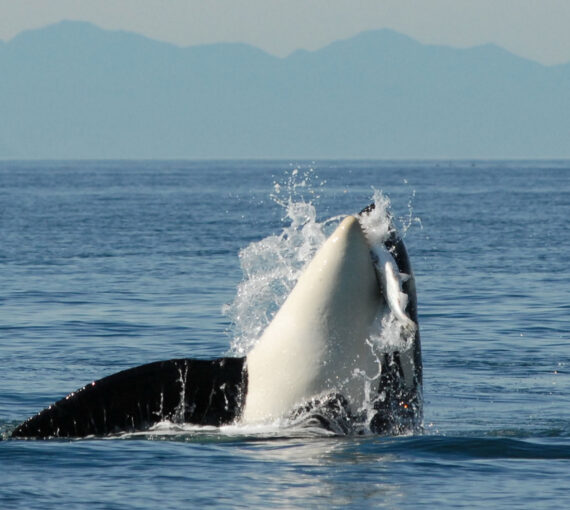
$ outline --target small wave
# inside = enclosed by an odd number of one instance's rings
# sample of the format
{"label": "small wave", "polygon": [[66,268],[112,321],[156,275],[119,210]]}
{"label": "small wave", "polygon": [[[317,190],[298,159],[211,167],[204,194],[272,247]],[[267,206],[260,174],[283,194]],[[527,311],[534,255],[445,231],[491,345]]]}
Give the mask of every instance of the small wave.
{"label": "small wave", "polygon": [[446,458],[481,459],[553,459],[566,460],[570,459],[570,442],[560,442],[552,443],[544,441],[498,437],[426,436],[405,437],[386,445],[387,450],[410,451],[417,455],[433,455]]}

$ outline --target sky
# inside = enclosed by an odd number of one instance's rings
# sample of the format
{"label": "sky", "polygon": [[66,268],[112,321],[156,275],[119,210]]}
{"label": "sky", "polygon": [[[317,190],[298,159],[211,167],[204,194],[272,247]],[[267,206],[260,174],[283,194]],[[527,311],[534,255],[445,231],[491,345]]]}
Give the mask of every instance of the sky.
{"label": "sky", "polygon": [[127,30],[182,46],[224,42],[244,42],[260,48],[274,55],[285,56],[297,49],[316,50],[338,39],[346,39],[366,30],[389,28],[410,36],[423,43],[448,45],[461,48],[490,43],[496,44],[515,54],[549,65],[570,62],[570,0],[72,0],[0,0],[0,38],[6,42],[22,31],[37,28],[64,20],[90,21],[102,28]]}

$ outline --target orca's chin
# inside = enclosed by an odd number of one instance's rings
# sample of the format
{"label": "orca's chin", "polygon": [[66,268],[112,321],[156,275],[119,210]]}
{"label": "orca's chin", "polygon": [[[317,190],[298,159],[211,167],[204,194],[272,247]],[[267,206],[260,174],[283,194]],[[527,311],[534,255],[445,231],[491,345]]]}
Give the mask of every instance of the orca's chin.
{"label": "orca's chin", "polygon": [[[375,271],[371,262],[370,247],[358,219],[354,216],[347,216],[321,247],[305,269],[288,297],[247,357],[248,388],[242,420],[246,423],[272,421],[283,418],[295,407],[317,395],[329,392],[341,393],[355,410],[363,406],[368,399],[363,378],[372,377],[378,373],[378,362],[366,341],[370,333],[370,328],[383,302]],[[362,377],[354,377],[357,372]]]}

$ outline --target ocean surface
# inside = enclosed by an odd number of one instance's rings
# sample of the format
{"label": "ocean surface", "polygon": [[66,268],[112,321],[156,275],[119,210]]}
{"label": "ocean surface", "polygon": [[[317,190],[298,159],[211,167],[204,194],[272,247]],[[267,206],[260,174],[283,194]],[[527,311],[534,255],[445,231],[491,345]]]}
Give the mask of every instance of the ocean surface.
{"label": "ocean surface", "polygon": [[[207,508],[570,508],[570,161],[342,161],[308,162],[66,161],[62,162],[0,162],[0,508],[54,509]],[[237,291],[245,279],[241,264],[262,264],[262,259],[244,259],[249,250],[282,234],[304,236],[303,225],[358,211],[371,202],[375,189],[389,198],[396,223],[404,234],[416,278],[424,368],[424,433],[397,437],[305,435],[288,431],[239,428],[173,428],[117,437],[76,440],[11,440],[10,431],[20,422],[61,397],[95,379],[147,362],[180,357],[215,357],[247,350],[248,326],[235,318],[243,299]],[[262,299],[249,303],[249,314],[267,322],[276,305]]]}

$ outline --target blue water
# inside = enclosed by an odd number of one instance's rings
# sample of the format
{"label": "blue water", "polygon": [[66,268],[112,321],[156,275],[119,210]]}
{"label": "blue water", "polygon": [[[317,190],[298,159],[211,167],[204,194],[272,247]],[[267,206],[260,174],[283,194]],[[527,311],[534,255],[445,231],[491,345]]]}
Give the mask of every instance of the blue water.
{"label": "blue water", "polygon": [[[118,162],[0,162],[0,411],[0,508],[144,508],[235,507],[564,508],[570,505],[570,230],[570,161],[467,162]],[[424,435],[402,437],[305,437],[217,430],[82,440],[23,441],[6,439],[11,429],[22,420],[89,381],[145,362],[176,357],[210,357],[228,354],[234,331],[221,307],[232,302],[241,279],[238,250],[284,229],[285,209],[276,202],[276,183],[281,185],[277,197],[314,203],[319,219],[357,211],[370,202],[375,187],[389,196],[400,227],[407,229],[405,239],[416,276],[424,366]]]}

